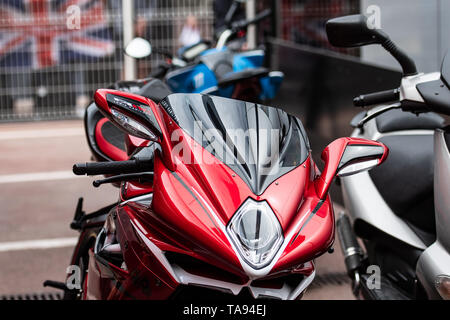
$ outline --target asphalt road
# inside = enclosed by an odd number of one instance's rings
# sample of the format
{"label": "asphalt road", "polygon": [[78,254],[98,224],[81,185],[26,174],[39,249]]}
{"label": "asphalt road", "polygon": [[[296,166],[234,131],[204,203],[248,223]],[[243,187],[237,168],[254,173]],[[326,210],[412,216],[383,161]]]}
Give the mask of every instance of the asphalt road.
{"label": "asphalt road", "polygon": [[[42,287],[42,282],[47,279],[63,281],[66,268],[70,260],[74,239],[78,233],[69,229],[78,197],[84,197],[84,207],[86,211],[92,211],[110,203],[117,199],[117,189],[108,185],[97,188],[92,187],[92,178],[72,176],[71,171],[73,163],[90,161],[90,153],[85,139],[82,121],[39,122],[7,124],[0,124],[0,284],[0,296],[55,291],[55,289]],[[304,296],[305,299],[353,299],[349,284],[342,283],[313,285]],[[345,272],[340,248],[336,246],[334,254],[326,254],[316,260],[317,276]]]}

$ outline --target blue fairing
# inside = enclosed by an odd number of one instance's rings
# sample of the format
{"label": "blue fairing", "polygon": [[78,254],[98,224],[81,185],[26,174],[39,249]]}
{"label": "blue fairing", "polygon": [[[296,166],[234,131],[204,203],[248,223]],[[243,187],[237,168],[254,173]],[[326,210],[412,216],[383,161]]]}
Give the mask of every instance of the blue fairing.
{"label": "blue fairing", "polygon": [[177,93],[200,93],[208,90],[212,88],[217,87],[217,81],[215,76],[213,72],[203,64],[199,64],[183,68],[171,73],[166,80],[171,90]]}
{"label": "blue fairing", "polygon": [[200,55],[201,56],[209,55],[210,54],[219,52],[224,51],[228,50],[227,49],[226,47],[221,48],[223,49],[218,49],[214,48],[208,49],[202,52]]}
{"label": "blue fairing", "polygon": [[[249,68],[253,68],[262,67],[264,63],[264,51],[260,50],[254,50],[256,51],[251,51],[240,54],[235,54],[233,62],[233,70],[236,72],[244,70]],[[272,99],[275,97],[284,78],[284,75],[280,72],[271,72],[267,77],[261,78],[260,82],[262,89],[262,91],[259,97],[262,100]]]}
{"label": "blue fairing", "polygon": [[262,100],[266,100],[275,98],[275,97],[278,92],[282,82],[284,78],[284,76],[282,72],[274,71],[276,72],[270,72],[268,76],[261,79],[260,81],[262,89],[262,91],[259,98]]}
{"label": "blue fairing", "polygon": [[[217,54],[224,53],[228,50],[225,48],[218,50],[214,48],[202,52],[200,61],[195,65],[182,68],[170,73],[166,79],[168,85],[174,92],[183,93],[208,93],[225,97],[231,97],[234,89],[234,84],[225,88],[217,88],[217,78],[213,71],[206,65],[209,63],[202,60]],[[262,67],[264,63],[264,50],[255,50],[242,53],[233,54],[230,61],[232,64],[232,72],[238,72],[246,69]],[[272,99],[276,96],[283,79],[283,74],[280,72],[271,72],[268,76],[260,79],[262,91],[259,97],[260,100]]]}
{"label": "blue fairing", "polygon": [[262,67],[264,62],[264,51],[260,50],[254,50],[256,51],[251,51],[234,55],[233,60],[233,70],[237,72],[240,71],[250,68],[253,68]]}

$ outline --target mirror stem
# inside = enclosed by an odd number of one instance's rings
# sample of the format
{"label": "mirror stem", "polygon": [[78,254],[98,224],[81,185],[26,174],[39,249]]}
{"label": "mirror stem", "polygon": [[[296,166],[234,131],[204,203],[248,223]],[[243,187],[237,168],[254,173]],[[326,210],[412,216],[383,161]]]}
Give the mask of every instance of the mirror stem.
{"label": "mirror stem", "polygon": [[386,37],[384,41],[381,43],[384,49],[388,51],[400,64],[402,68],[404,76],[410,76],[418,74],[416,66],[413,60],[408,56],[392,42],[389,38],[390,37]]}

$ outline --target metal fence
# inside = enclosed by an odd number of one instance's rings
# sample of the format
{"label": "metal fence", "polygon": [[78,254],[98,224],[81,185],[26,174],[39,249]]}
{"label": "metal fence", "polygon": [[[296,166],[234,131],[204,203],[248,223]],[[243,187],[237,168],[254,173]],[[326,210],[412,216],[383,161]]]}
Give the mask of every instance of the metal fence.
{"label": "metal fence", "polygon": [[[95,90],[123,78],[124,74],[122,0],[0,0],[0,122],[24,120],[61,119],[78,117],[82,115]],[[134,0],[134,34],[150,40],[153,47],[162,48],[174,53],[186,42],[183,31],[186,27],[193,26],[194,33],[187,27],[191,37],[212,38],[214,17],[213,3],[226,0]],[[324,24],[327,19],[335,16],[359,12],[359,0],[257,0],[256,11],[269,7],[277,12],[276,23],[269,21],[262,22],[259,35],[273,35],[274,28],[280,38],[300,43],[332,49],[328,44],[324,31]],[[137,62],[137,78],[146,77],[157,64],[161,63],[164,57],[154,53],[149,59]]]}
{"label": "metal fence", "polygon": [[[94,91],[98,88],[105,87],[123,77],[123,51],[122,0],[0,0],[0,122],[8,121],[73,118],[81,116]],[[180,34],[188,18],[193,21],[201,37],[210,38],[212,33],[212,0],[134,0],[135,21],[135,34],[151,40],[153,46],[165,48],[174,53],[181,46]],[[147,61],[138,63],[138,77],[145,77],[163,57],[153,54]]]}
{"label": "metal fence", "polygon": [[[139,8],[136,8],[136,17],[137,25],[136,36],[140,36],[151,41],[152,47],[165,50],[174,54],[178,49],[184,45],[188,45],[192,39],[211,39],[213,36],[213,19],[212,0],[148,0],[144,2],[153,9],[149,15],[139,13]],[[137,75],[139,79],[147,76],[149,72],[164,60],[164,56],[156,54],[147,60],[138,61],[137,66]],[[191,33],[188,40],[183,36],[185,27]]]}
{"label": "metal fence", "polygon": [[356,14],[360,12],[360,0],[283,0],[279,2],[279,15],[278,36],[283,39],[291,41],[300,44],[323,48],[353,55],[359,55],[359,49],[339,49],[330,45],[327,39],[325,31],[325,24],[327,20],[336,17],[345,15]]}

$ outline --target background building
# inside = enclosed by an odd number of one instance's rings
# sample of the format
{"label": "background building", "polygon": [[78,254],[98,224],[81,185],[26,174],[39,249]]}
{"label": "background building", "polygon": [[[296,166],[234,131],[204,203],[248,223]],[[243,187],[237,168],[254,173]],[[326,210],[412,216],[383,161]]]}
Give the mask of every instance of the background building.
{"label": "background building", "polygon": [[[361,0],[361,13],[371,5],[376,5],[380,8],[382,28],[390,35],[392,40],[408,53],[415,61],[419,71],[424,72],[431,72],[440,70],[441,63],[445,54],[448,50],[450,46],[450,1],[444,0],[399,0],[395,1],[383,0]],[[361,49],[361,56],[364,61],[372,62],[384,66],[401,70],[394,59],[390,56],[379,46],[368,46]]]}

